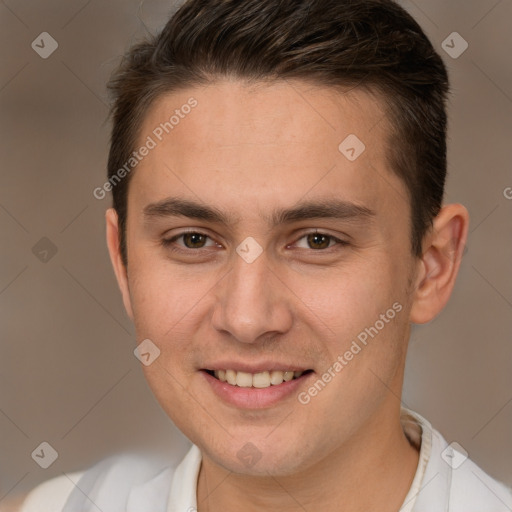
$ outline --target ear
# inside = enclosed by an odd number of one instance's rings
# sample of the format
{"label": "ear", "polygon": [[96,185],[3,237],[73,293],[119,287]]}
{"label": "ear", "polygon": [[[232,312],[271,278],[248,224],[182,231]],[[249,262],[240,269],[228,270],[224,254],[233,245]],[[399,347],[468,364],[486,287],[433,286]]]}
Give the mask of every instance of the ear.
{"label": "ear", "polygon": [[469,214],[466,208],[460,204],[451,204],[443,207],[433,222],[433,227],[425,238],[423,246],[423,254],[419,263],[419,272],[417,273],[415,289],[413,293],[413,302],[410,315],[410,321],[419,324],[429,322],[439,314],[446,304],[452,292],[459,269],[467,239],[469,223]]}
{"label": "ear", "polygon": [[129,317],[133,320],[133,314],[128,283],[127,270],[123,262],[120,249],[119,238],[119,231],[118,216],[116,210],[111,208],[106,211],[106,230],[107,244],[110,257],[121,293],[125,309]]}

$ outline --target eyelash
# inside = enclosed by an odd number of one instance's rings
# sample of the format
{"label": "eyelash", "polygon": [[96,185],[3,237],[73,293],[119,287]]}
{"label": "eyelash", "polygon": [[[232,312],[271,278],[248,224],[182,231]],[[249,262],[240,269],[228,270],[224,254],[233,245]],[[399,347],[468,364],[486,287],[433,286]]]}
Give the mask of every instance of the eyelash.
{"label": "eyelash", "polygon": [[[182,232],[168,239],[162,239],[161,243],[164,248],[169,249],[174,252],[178,252],[190,254],[193,252],[198,252],[205,249],[209,249],[209,247],[201,247],[196,249],[179,247],[175,245],[176,240],[188,234],[195,234],[203,236],[211,240],[210,236],[200,231],[191,230]],[[334,236],[320,231],[312,231],[303,234],[295,243],[310,235],[320,235],[328,238],[332,241],[337,242],[332,246],[322,249],[301,249],[319,253],[323,252],[326,253],[330,253],[332,248],[338,246],[342,247],[350,245],[349,243]]]}

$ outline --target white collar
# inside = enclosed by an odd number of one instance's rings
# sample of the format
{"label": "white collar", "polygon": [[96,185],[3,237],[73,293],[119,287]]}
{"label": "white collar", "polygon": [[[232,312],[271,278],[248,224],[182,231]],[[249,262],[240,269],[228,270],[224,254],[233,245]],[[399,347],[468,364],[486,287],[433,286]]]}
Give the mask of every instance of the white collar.
{"label": "white collar", "polygon": [[[432,449],[432,426],[427,420],[418,414],[402,407],[400,420],[405,433],[409,440],[413,444],[420,450],[418,466],[412,484],[399,512],[413,512],[415,503],[420,490]],[[193,512],[197,510],[197,481],[202,458],[200,450],[196,445],[192,445],[188,453],[175,470],[172,481],[169,500],[167,507],[167,512]]]}
{"label": "white collar", "polygon": [[405,434],[411,444],[413,444],[419,451],[419,459],[417,469],[413,481],[399,512],[413,512],[422,484],[432,452],[432,426],[426,419],[413,411],[402,407],[400,420]]}
{"label": "white collar", "polygon": [[197,482],[202,458],[200,450],[196,445],[192,445],[188,453],[176,469],[173,477],[167,509],[167,512],[193,512],[197,511],[197,501],[196,497],[197,489]]}

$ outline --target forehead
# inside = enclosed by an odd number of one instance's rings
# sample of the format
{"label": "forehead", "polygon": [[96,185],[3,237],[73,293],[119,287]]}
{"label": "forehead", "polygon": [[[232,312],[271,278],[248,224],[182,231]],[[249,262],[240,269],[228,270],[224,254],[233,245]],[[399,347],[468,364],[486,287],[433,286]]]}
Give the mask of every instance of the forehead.
{"label": "forehead", "polygon": [[142,202],[155,201],[176,193],[177,188],[184,195],[238,212],[247,204],[259,205],[268,200],[275,204],[297,201],[306,195],[313,196],[328,193],[363,204],[375,202],[379,195],[381,203],[397,206],[396,195],[405,196],[402,184],[387,167],[388,123],[382,101],[372,93],[355,89],[344,93],[338,90],[297,81],[249,84],[245,82],[225,80],[160,96],[147,112],[139,136],[139,146],[151,138],[156,145],[138,166],[130,186]]}
{"label": "forehead", "polygon": [[[195,135],[186,142],[200,149],[206,141],[221,147],[245,143],[276,144],[323,139],[328,144],[335,142],[345,131],[352,129],[372,144],[383,142],[379,138],[386,137],[388,129],[383,100],[377,93],[355,88],[347,89],[320,86],[297,80],[250,83],[238,80],[224,80],[211,83],[204,87],[196,87],[162,95],[155,100],[146,114],[142,129],[143,135],[152,131],[161,123],[169,120],[172,114],[183,107],[192,96],[197,100],[197,106],[192,111],[192,115],[186,115],[187,122],[173,128],[175,137]],[[370,134],[378,124],[380,128]],[[330,132],[333,137],[325,136]]]}

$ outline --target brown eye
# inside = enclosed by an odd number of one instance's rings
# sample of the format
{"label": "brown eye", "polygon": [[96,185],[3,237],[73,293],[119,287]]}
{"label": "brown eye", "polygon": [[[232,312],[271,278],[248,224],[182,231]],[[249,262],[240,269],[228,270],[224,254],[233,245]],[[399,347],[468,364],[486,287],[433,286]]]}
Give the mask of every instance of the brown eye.
{"label": "brown eye", "polygon": [[324,249],[329,247],[332,237],[319,233],[312,233],[307,236],[307,240],[309,247],[316,250],[319,249]]}
{"label": "brown eye", "polygon": [[302,250],[302,249],[306,249],[321,252],[328,252],[327,250],[334,249],[340,249],[350,244],[349,243],[334,236],[329,234],[316,231],[307,233],[300,237],[294,245]]}
{"label": "brown eye", "polygon": [[183,232],[169,239],[163,239],[161,242],[166,249],[170,249],[174,251],[181,251],[196,250],[205,248],[206,249],[211,248],[216,245],[210,238],[209,236],[200,232],[190,231],[188,232]]}
{"label": "brown eye", "polygon": [[185,233],[182,235],[184,244],[187,248],[191,248],[191,249],[204,247],[205,242],[208,237],[200,233],[194,233]]}

